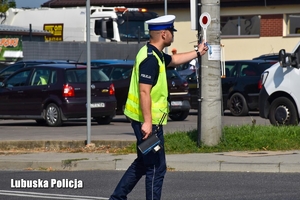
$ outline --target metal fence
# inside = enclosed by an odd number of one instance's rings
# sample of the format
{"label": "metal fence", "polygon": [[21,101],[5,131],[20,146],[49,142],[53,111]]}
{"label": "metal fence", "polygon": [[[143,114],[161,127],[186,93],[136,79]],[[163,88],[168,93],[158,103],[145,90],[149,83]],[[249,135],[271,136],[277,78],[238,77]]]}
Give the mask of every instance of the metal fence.
{"label": "metal fence", "polygon": [[[23,41],[23,60],[42,59],[55,59],[72,60],[81,62],[85,62],[87,58],[87,46],[85,42],[45,42]],[[139,50],[145,43],[136,44],[126,43],[115,43],[109,42],[105,43],[95,42],[91,42],[91,60],[98,59],[135,59],[136,54]]]}

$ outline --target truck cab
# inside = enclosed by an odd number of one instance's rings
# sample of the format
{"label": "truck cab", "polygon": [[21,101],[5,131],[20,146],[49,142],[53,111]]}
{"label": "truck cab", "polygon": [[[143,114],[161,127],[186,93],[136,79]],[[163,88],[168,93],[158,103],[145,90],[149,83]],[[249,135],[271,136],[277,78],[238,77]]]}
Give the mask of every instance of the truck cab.
{"label": "truck cab", "polygon": [[[145,22],[158,16],[156,12],[150,12],[145,9],[139,8],[114,7],[110,9],[114,9],[114,12],[107,12],[101,11],[101,7],[95,12],[91,11],[91,19],[95,19],[94,24],[95,22],[95,33],[103,38],[110,39],[111,41],[132,42],[143,42],[148,41],[150,37],[149,35],[148,26]],[[111,13],[110,18],[107,14]]]}
{"label": "truck cab", "polygon": [[260,117],[264,118],[269,120],[272,125],[280,126],[285,125],[299,125],[300,107],[300,94],[299,90],[300,82],[300,41],[295,47],[291,53],[286,53],[285,49],[279,50],[279,62],[275,64],[263,72],[261,76],[262,87],[260,91],[259,98],[259,105]]}

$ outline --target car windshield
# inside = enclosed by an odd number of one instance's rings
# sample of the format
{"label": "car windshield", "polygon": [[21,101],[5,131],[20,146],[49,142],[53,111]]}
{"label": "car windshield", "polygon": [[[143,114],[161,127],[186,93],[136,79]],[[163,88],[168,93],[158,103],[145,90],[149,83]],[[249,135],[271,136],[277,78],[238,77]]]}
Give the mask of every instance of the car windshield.
{"label": "car windshield", "polygon": [[[67,70],[66,73],[66,79],[68,83],[85,82],[86,82],[87,78],[86,69],[73,69],[71,70]],[[94,82],[104,82],[109,81],[109,79],[105,73],[100,69],[91,69],[91,81]]]}
{"label": "car windshield", "polygon": [[0,76],[3,77],[7,77],[16,71],[22,68],[23,68],[24,65],[22,64],[13,64],[15,65],[11,65],[5,68],[1,71],[0,72]]}
{"label": "car windshield", "polygon": [[132,40],[136,41],[138,38],[143,41],[145,41],[149,39],[149,32],[146,25],[144,21],[128,21],[130,22],[126,22],[120,25],[119,26],[120,33],[120,37],[122,41]]}

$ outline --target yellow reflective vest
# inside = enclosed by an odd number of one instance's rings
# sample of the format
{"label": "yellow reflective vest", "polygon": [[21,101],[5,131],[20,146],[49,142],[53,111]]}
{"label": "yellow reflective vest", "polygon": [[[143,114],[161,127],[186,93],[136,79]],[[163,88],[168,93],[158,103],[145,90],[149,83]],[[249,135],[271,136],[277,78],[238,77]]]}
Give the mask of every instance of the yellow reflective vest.
{"label": "yellow reflective vest", "polygon": [[[142,112],[140,102],[139,79],[139,67],[142,61],[143,61],[147,58],[148,48],[146,44],[145,46],[141,48],[137,55],[133,68],[128,95],[125,107],[124,114],[128,117],[136,121],[140,122],[144,122],[144,118]],[[156,85],[152,87],[150,95],[151,97],[151,103],[152,123],[157,125],[161,120],[164,113],[168,113],[168,103],[167,99],[168,95],[168,89],[166,71],[165,65],[164,61],[162,62],[158,55],[152,50],[152,53],[158,61],[159,67],[159,72],[158,79]],[[167,117],[160,123],[164,126],[167,122]],[[156,65],[152,67],[157,67]]]}

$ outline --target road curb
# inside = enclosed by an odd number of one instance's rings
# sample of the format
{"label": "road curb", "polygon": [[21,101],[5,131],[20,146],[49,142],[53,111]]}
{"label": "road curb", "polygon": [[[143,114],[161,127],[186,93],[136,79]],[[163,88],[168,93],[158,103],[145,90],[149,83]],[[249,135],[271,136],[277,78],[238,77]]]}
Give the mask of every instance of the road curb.
{"label": "road curb", "polygon": [[[71,141],[1,141],[0,144],[0,150],[22,149],[32,149],[37,148],[54,149],[56,150],[70,148],[84,148],[86,145],[86,140],[73,140]],[[111,141],[105,140],[94,140],[90,142],[96,145],[94,146],[96,147],[100,147],[107,146],[115,148],[123,148],[128,146],[134,143],[136,141],[129,141],[125,140],[121,141],[117,141],[109,140]]]}
{"label": "road curb", "polygon": [[204,163],[206,162],[200,163],[189,163],[185,164],[185,165],[179,162],[167,162],[168,166],[168,168],[172,170],[173,171],[185,171],[218,172],[253,172],[276,173],[299,173],[300,171],[300,164],[290,163],[246,163],[224,162],[219,162],[215,161],[217,162]]}
{"label": "road curb", "polygon": [[[110,153],[66,153],[44,152],[39,153],[20,154],[12,155],[4,155],[0,156],[0,170],[17,170],[50,171],[72,171],[95,170],[125,170],[129,167],[136,157],[136,154],[119,155]],[[217,154],[171,154],[166,156],[168,171],[188,171],[211,172],[257,172],[280,173],[300,173],[300,164],[298,161],[299,155],[295,154],[274,156],[252,157],[245,158],[236,156],[228,156]]]}
{"label": "road curb", "polygon": [[[36,161],[32,162],[28,161],[8,161],[0,163],[0,170],[17,170],[50,171],[73,171],[96,170],[120,170],[122,171],[127,169],[134,160],[113,160],[108,161],[91,161],[87,160],[77,161],[73,161],[65,165],[64,162],[54,161],[47,162],[43,161]],[[287,164],[273,163],[229,163],[231,162],[221,163],[217,162],[211,163],[188,163],[185,165],[180,162],[171,162],[167,163],[169,171],[187,171],[210,172],[254,172],[277,173],[300,173],[300,164],[285,163]]]}

